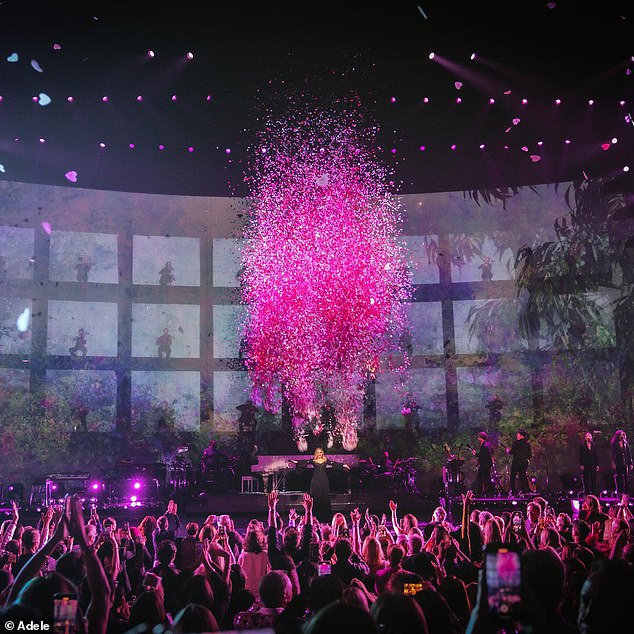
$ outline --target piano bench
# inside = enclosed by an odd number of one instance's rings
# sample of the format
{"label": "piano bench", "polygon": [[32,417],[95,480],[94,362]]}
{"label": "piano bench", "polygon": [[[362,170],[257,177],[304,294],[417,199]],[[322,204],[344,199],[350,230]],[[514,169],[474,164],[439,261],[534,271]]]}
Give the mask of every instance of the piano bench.
{"label": "piano bench", "polygon": [[252,476],[241,476],[241,493],[259,493],[259,478]]}

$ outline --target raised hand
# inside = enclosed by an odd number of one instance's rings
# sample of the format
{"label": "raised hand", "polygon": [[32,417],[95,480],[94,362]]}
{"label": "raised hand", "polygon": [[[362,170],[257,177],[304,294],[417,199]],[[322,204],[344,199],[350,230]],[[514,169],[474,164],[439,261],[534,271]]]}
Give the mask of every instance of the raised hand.
{"label": "raised hand", "polygon": [[354,510],[350,512],[350,516],[351,520],[354,524],[358,524],[360,522],[361,518],[361,514],[358,508],[355,508]]}
{"label": "raised hand", "polygon": [[67,498],[66,504],[66,513],[69,533],[80,546],[82,548],[87,548],[87,542],[85,532],[85,526],[82,511],[82,501],[76,496]]}
{"label": "raised hand", "polygon": [[276,507],[278,500],[278,492],[277,490],[273,490],[268,496],[268,508],[272,510],[274,510]]}
{"label": "raised hand", "polygon": [[313,504],[313,498],[307,493],[305,493],[303,497],[303,503],[305,510],[307,514],[311,512],[312,512]]}
{"label": "raised hand", "polygon": [[397,502],[393,500],[390,500],[389,503],[389,508],[391,512],[396,512],[397,510]]}

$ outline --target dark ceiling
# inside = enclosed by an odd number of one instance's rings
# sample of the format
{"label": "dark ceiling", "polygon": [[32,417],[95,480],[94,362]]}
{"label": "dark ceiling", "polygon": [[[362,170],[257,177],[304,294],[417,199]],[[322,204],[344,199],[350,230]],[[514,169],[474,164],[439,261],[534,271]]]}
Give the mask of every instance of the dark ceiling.
{"label": "dark ceiling", "polygon": [[[202,0],[194,3],[6,0],[0,4],[0,95],[0,161],[3,179],[90,188],[182,194],[227,196],[248,194],[243,175],[249,173],[251,148],[264,114],[310,98],[325,105],[353,94],[359,98],[364,117],[378,124],[379,156],[394,170],[396,192],[406,193],[545,182],[600,176],[631,177],[621,170],[632,159],[633,124],[626,119],[634,112],[633,11],[631,2],[548,2],[541,1],[473,2],[428,0],[378,3],[336,2],[303,3],[274,1],[221,3]],[[48,106],[33,101],[41,92],[51,97]],[[76,170],[76,184],[64,176]],[[427,59],[434,50],[442,61]],[[185,61],[187,51],[194,52],[194,60]],[[15,52],[19,61],[7,61]]]}

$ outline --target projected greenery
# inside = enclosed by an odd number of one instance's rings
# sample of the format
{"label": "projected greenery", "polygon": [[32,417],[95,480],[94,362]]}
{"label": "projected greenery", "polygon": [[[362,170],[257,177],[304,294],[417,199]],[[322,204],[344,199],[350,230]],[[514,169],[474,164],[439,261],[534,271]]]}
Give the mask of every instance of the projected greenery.
{"label": "projected greenery", "polygon": [[[448,448],[462,453],[468,474],[474,469],[465,445],[474,443],[477,430],[484,427],[499,441],[498,468],[506,468],[504,448],[519,427],[528,429],[535,456],[531,468],[542,484],[558,487],[557,475],[575,470],[575,451],[582,431],[593,430],[604,450],[616,426],[631,426],[634,385],[634,239],[630,221],[623,218],[627,200],[612,181],[590,180],[554,185],[413,196],[406,240],[416,292],[408,313],[411,328],[404,335],[413,362],[408,374],[383,378],[368,390],[357,453],[374,457],[387,446],[394,455],[416,456],[419,471],[438,479]],[[183,443],[193,448],[194,460],[212,436],[227,446],[235,442],[239,429],[237,409],[249,396],[238,326],[241,228],[234,219],[219,227],[220,214],[203,220],[197,207],[189,213],[175,214],[152,241],[139,230],[120,223],[116,210],[110,226],[91,227],[89,217],[78,232],[99,231],[95,244],[108,246],[102,277],[78,283],[62,247],[69,232],[52,240],[50,270],[38,270],[48,248],[38,227],[0,227],[0,252],[4,261],[0,283],[0,447],[7,458],[0,462],[0,475],[6,479],[18,473],[109,465],[121,457],[165,455]],[[258,442],[263,452],[275,453],[283,434],[290,435],[288,421],[258,411]],[[81,319],[89,325],[87,358],[68,356],[69,342]],[[156,358],[156,337],[166,325],[175,339],[171,358]],[[14,319],[27,308],[35,314],[45,305],[46,320],[18,332]],[[157,271],[169,258],[179,275],[174,283],[161,285]],[[199,258],[198,236],[205,235],[214,257]],[[499,419],[490,415],[487,405],[494,395],[503,401]],[[155,310],[180,310],[157,329]],[[121,272],[121,249],[128,244],[129,270]],[[126,196],[118,194],[115,202],[99,202],[114,210]],[[66,193],[60,206],[64,213],[74,204]],[[95,204],[88,191],[78,208]],[[187,247],[169,241],[180,232]],[[166,203],[178,208],[178,198],[166,197]],[[146,232],[156,219],[146,216]]]}

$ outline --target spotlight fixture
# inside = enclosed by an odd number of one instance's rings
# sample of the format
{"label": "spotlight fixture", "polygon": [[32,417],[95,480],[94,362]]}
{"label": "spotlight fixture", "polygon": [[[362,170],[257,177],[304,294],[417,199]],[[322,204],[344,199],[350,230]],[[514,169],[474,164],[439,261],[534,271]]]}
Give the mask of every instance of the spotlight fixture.
{"label": "spotlight fixture", "polygon": [[430,52],[428,58],[431,60],[433,60],[435,56],[435,53],[434,52]]}

